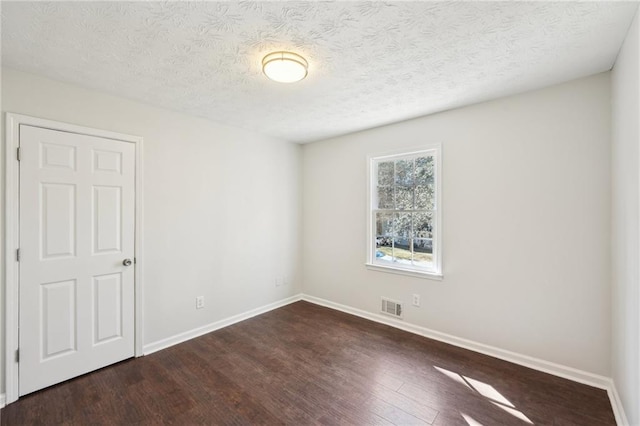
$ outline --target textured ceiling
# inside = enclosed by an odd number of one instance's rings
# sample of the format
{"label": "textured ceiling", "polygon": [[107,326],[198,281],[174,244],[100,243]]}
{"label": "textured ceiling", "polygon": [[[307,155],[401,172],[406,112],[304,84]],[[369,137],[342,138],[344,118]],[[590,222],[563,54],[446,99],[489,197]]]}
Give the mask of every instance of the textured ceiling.
{"label": "textured ceiling", "polygon": [[[638,3],[610,2],[212,2],[2,2],[2,65],[92,88],[296,142],[307,142],[394,122],[609,70],[613,64]],[[300,83],[285,85],[268,81],[261,72],[261,57],[274,50],[294,50],[309,60],[309,76]]]}

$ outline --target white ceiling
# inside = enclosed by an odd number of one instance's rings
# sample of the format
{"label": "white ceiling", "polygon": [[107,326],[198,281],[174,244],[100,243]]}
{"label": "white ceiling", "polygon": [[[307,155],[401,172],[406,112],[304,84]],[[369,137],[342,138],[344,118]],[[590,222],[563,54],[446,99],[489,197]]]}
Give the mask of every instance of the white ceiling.
{"label": "white ceiling", "polygon": [[[65,81],[293,141],[308,142],[381,125],[544,86],[611,69],[638,4],[630,2],[195,2],[2,2],[2,65]],[[309,60],[309,75],[303,82],[288,85],[271,82],[261,72],[261,57],[274,50],[293,50]]]}

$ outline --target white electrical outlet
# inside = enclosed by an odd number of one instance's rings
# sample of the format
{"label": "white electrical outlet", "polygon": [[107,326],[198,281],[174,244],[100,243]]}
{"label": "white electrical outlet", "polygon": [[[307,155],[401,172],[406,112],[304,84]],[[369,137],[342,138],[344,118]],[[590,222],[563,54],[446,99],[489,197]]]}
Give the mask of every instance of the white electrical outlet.
{"label": "white electrical outlet", "polygon": [[413,300],[412,302],[413,306],[419,307],[420,305],[420,295],[418,294],[413,294]]}
{"label": "white electrical outlet", "polygon": [[284,278],[280,276],[275,278],[275,285],[276,287],[280,287],[280,286],[284,285]]}
{"label": "white electrical outlet", "polygon": [[200,296],[196,297],[196,309],[200,309],[204,308],[205,304],[204,300],[204,296]]}

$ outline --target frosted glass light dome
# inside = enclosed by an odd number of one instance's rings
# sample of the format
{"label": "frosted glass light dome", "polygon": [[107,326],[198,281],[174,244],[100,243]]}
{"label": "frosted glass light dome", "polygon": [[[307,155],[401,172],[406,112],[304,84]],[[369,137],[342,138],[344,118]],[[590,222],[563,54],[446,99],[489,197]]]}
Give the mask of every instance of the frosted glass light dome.
{"label": "frosted glass light dome", "polygon": [[308,62],[301,56],[291,52],[281,51],[270,53],[263,58],[262,63],[263,73],[270,79],[277,82],[286,83],[290,83],[299,81],[303,79],[307,76],[308,68]]}

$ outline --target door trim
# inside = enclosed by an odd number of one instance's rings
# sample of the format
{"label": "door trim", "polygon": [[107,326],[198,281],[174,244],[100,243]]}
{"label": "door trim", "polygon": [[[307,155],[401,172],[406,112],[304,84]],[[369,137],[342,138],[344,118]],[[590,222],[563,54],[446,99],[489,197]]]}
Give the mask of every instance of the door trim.
{"label": "door trim", "polygon": [[17,159],[17,149],[19,145],[19,125],[25,125],[128,142],[135,144],[135,246],[134,251],[136,261],[134,275],[135,299],[134,303],[135,353],[136,358],[143,355],[143,257],[143,138],[114,132],[70,124],[13,113],[6,113],[5,144],[5,229],[4,259],[5,263],[4,276],[5,290],[4,311],[5,351],[4,355],[5,373],[4,379],[7,404],[16,401],[19,395],[18,363],[15,355],[18,348],[19,304],[19,265],[15,255],[19,245],[19,163]]}

